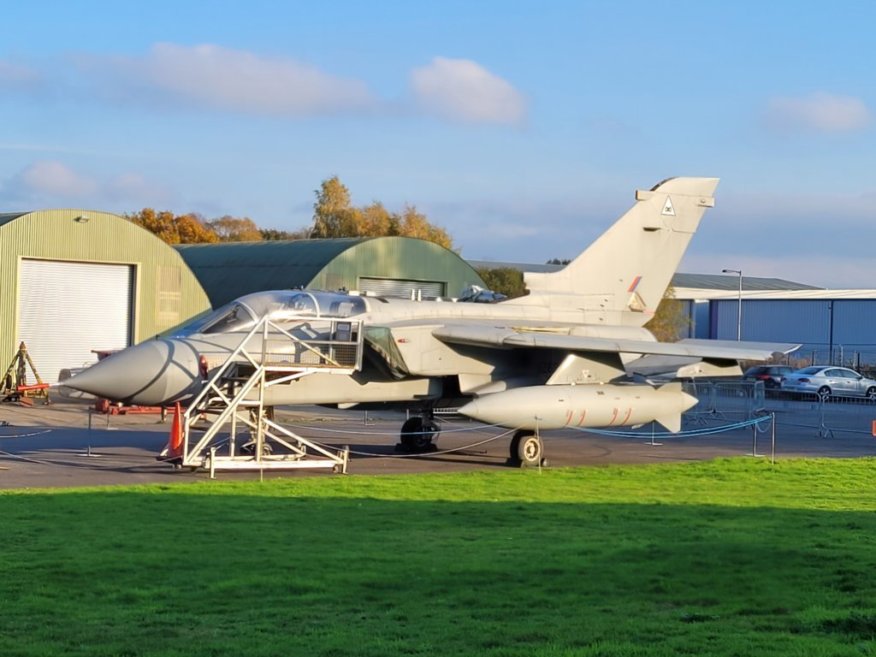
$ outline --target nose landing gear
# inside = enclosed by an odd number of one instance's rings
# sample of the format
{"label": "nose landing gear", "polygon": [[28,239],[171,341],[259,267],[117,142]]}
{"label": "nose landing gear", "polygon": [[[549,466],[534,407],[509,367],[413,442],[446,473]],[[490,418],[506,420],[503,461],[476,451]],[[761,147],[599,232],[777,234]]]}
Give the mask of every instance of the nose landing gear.
{"label": "nose landing gear", "polygon": [[400,433],[400,442],[397,448],[406,453],[423,453],[433,451],[437,449],[434,442],[440,432],[440,427],[431,414],[408,418],[402,425]]}

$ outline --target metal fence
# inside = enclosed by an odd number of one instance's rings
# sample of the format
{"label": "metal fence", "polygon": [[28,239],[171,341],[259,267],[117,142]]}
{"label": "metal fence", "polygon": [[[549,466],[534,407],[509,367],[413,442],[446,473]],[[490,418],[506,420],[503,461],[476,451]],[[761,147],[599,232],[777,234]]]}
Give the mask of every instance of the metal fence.
{"label": "metal fence", "polygon": [[715,420],[727,420],[738,421],[751,419],[764,413],[765,407],[765,389],[762,381],[699,381],[695,379],[684,383],[683,387],[686,392],[694,396],[700,401],[685,414],[685,421],[701,424]]}
{"label": "metal fence", "polygon": [[797,399],[777,391],[765,389],[762,381],[693,381],[684,383],[684,390],[699,400],[697,405],[685,413],[684,419],[686,428],[694,428],[699,425],[712,425],[739,422],[770,414],[775,414],[777,425],[784,430],[797,430],[806,435],[829,438],[840,432],[873,435],[876,419],[876,401],[862,398],[844,398],[834,397],[824,400],[814,395]]}

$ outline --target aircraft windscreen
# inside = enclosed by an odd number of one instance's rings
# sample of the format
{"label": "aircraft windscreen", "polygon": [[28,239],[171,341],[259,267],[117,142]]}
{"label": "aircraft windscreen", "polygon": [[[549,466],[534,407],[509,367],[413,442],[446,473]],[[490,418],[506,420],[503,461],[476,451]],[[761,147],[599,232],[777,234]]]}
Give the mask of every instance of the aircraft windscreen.
{"label": "aircraft windscreen", "polygon": [[247,295],[222,307],[211,313],[195,320],[176,332],[174,336],[182,336],[197,333],[219,333],[246,330],[254,326],[258,319],[267,315],[275,322],[305,320],[313,318],[343,319],[368,312],[367,302],[361,297],[341,293],[299,290],[260,292]]}
{"label": "aircraft windscreen", "polygon": [[363,298],[338,293],[314,291],[295,291],[274,300],[269,311],[271,316],[275,321],[290,320],[309,317],[332,318],[344,318],[364,313],[368,310]]}
{"label": "aircraft windscreen", "polygon": [[239,303],[234,302],[223,307],[218,310],[204,322],[198,332],[207,334],[220,333],[243,330],[251,326],[255,323],[255,319],[247,309]]}
{"label": "aircraft windscreen", "polygon": [[361,297],[335,293],[321,292],[314,293],[318,301],[321,315],[333,318],[344,318],[349,317],[367,312],[367,308],[365,300]]}

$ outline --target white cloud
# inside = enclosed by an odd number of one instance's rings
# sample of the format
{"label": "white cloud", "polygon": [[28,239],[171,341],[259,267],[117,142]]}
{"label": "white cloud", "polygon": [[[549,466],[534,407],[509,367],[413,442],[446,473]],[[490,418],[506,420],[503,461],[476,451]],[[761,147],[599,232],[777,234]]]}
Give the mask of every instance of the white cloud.
{"label": "white cloud", "polygon": [[437,57],[427,66],[415,69],[411,75],[411,84],[417,103],[426,111],[445,118],[467,122],[480,122],[512,125],[522,123],[527,114],[526,99],[511,84],[471,60]]}
{"label": "white cloud", "polygon": [[523,124],[527,115],[527,99],[507,81],[472,60],[436,57],[428,65],[413,69],[409,76],[410,94],[404,101],[376,96],[364,81],[333,75],[313,65],[285,56],[272,56],[210,44],[190,46],[171,43],[155,43],[146,53],[135,55],[110,55],[91,53],[68,53],[49,68],[16,64],[8,60],[0,60],[0,89],[22,92],[77,103],[100,102],[126,107],[170,110],[189,109],[210,110],[248,115],[294,118],[328,116],[341,114],[373,117],[426,114],[454,122],[487,123],[511,126]]}
{"label": "white cloud", "polygon": [[101,196],[116,204],[126,203],[132,206],[156,206],[163,207],[172,203],[175,198],[173,192],[164,186],[156,183],[137,173],[124,173],[100,184]]}
{"label": "white cloud", "polygon": [[767,109],[767,118],[770,125],[779,130],[804,130],[828,133],[853,132],[867,128],[872,123],[872,114],[864,102],[857,97],[834,95],[821,92],[804,97],[775,97],[769,101]]}
{"label": "white cloud", "polygon": [[85,206],[97,208],[109,207],[123,211],[145,206],[162,206],[175,201],[173,193],[163,186],[155,183],[136,173],[124,173],[108,179],[102,179],[81,173],[61,162],[53,160],[40,160],[32,163],[6,180],[0,182],[0,207],[44,207]]}
{"label": "white cloud", "polygon": [[43,195],[70,198],[84,197],[94,193],[97,187],[95,181],[85,176],[79,174],[60,162],[51,160],[44,160],[32,163],[18,174],[14,180],[21,186],[20,191],[27,196],[38,196]]}
{"label": "white cloud", "polygon": [[7,60],[0,60],[0,89],[4,88],[9,89],[15,88],[34,89],[38,88],[43,81],[43,75],[36,69],[28,66],[17,64]]}
{"label": "white cloud", "polygon": [[209,108],[254,114],[282,116],[304,116],[366,110],[374,104],[374,99],[363,82],[333,76],[314,67],[288,58],[258,56],[250,52],[225,48],[214,45],[183,46],[169,43],[154,44],[146,56],[137,58],[83,59],[79,63],[87,74],[89,69],[108,75],[112,93],[117,96],[120,90],[131,96],[141,91],[163,95],[169,102],[181,102]]}
{"label": "white cloud", "polygon": [[11,82],[15,83],[30,82],[37,80],[40,76],[38,72],[34,69],[29,67],[13,63],[6,60],[0,60],[0,82]]}

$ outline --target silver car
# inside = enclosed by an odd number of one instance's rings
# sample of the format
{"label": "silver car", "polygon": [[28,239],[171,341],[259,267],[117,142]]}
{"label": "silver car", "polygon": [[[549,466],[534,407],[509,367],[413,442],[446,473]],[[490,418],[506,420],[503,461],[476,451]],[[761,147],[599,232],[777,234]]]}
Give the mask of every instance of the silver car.
{"label": "silver car", "polygon": [[876,380],[867,378],[851,369],[832,366],[812,366],[798,370],[786,375],[781,383],[781,390],[788,393],[816,395],[824,400],[834,397],[863,397],[869,399],[876,400]]}

